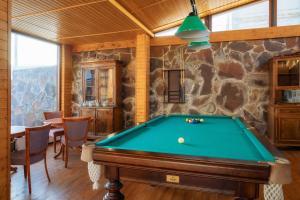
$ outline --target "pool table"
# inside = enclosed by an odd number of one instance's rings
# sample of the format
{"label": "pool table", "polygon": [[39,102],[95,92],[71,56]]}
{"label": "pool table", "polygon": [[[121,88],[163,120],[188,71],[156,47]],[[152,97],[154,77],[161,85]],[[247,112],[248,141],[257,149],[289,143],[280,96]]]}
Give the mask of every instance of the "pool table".
{"label": "pool table", "polygon": [[[123,199],[124,195],[119,191],[122,187],[120,180],[126,180],[170,187],[175,187],[196,190],[206,190],[231,195],[239,199],[256,199],[259,195],[259,184],[264,184],[270,182],[271,170],[271,165],[275,163],[278,157],[282,157],[281,153],[263,136],[250,127],[240,118],[225,116],[183,115],[163,115],[111,136],[106,139],[96,142],[92,157],[95,163],[104,166],[104,172],[108,182],[105,186],[107,192],[103,199],[108,200]],[[192,124],[187,122],[186,118],[194,118],[203,119],[204,122]],[[179,143],[178,138],[184,138],[184,143]]]}

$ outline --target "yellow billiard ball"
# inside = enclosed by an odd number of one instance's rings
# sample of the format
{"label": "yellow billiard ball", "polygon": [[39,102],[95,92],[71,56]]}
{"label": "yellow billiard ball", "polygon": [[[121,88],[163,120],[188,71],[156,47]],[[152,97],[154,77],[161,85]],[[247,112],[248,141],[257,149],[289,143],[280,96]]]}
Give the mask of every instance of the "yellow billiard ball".
{"label": "yellow billiard ball", "polygon": [[183,144],[184,142],[184,138],[183,137],[179,137],[178,139],[178,143]]}

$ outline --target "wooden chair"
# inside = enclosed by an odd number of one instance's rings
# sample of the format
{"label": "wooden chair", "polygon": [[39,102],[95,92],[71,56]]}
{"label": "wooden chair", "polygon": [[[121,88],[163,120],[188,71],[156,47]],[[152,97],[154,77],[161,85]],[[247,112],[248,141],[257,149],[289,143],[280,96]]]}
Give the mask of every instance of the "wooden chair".
{"label": "wooden chair", "polygon": [[[49,134],[50,137],[53,137],[54,153],[58,152],[56,150],[57,139],[59,136],[59,140],[60,142],[62,135],[63,137],[64,132],[64,128],[52,127]],[[44,112],[45,121],[46,120],[56,118],[62,118],[63,116],[63,112],[61,111],[57,111],[55,112]]]}
{"label": "wooden chair", "polygon": [[11,153],[11,164],[14,165],[23,165],[24,169],[24,177],[27,178],[28,184],[29,192],[31,195],[31,178],[30,165],[38,162],[42,160],[44,160],[45,169],[47,177],[49,182],[51,182],[48,171],[47,166],[47,155],[46,157],[47,151],[49,134],[51,126],[52,125],[45,125],[45,126],[30,128],[26,128],[25,134],[25,138],[26,144],[25,150],[15,151]]}
{"label": "wooden chair", "polygon": [[64,129],[65,133],[61,140],[62,146],[62,156],[64,161],[65,159],[65,168],[67,168],[68,162],[69,147],[74,148],[81,148],[82,144],[86,143],[87,139],[88,129],[89,125],[90,117],[75,117],[77,118],[71,117],[73,118],[63,118],[64,125]]}

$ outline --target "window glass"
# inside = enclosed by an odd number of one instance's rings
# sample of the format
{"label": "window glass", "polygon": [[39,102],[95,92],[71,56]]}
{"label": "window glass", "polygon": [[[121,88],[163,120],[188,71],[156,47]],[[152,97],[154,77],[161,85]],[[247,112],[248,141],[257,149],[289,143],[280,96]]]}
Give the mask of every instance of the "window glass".
{"label": "window glass", "polygon": [[253,28],[257,28],[268,27],[269,25],[269,1],[267,0],[263,0],[265,1],[261,1],[249,4],[224,12],[218,14],[212,15],[212,32],[231,30],[248,29]]}
{"label": "window glass", "polygon": [[171,36],[174,36],[176,32],[179,27],[179,26],[172,28],[159,32],[155,33],[155,37]]}
{"label": "window glass", "polygon": [[280,26],[291,25],[295,25],[300,24],[300,0],[278,0],[277,5],[277,25]]}
{"label": "window glass", "polygon": [[11,80],[12,78],[11,87],[11,125],[17,125],[32,126],[41,125],[44,118],[42,113],[45,111],[54,111],[58,109],[58,91],[59,51],[59,46],[55,44],[28,37],[20,34],[12,33],[11,40],[11,63],[12,67]]}

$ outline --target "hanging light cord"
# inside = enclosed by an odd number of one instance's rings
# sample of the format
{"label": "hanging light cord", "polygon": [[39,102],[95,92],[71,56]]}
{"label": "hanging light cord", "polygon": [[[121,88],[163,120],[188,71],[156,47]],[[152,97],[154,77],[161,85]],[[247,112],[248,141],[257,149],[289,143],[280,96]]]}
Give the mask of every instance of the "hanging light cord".
{"label": "hanging light cord", "polygon": [[196,5],[195,0],[190,0],[190,1],[192,8],[193,11],[188,15],[192,16],[198,16],[197,8]]}

